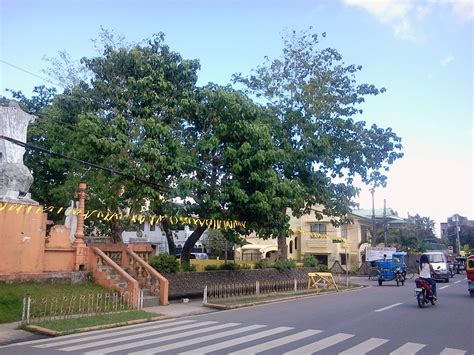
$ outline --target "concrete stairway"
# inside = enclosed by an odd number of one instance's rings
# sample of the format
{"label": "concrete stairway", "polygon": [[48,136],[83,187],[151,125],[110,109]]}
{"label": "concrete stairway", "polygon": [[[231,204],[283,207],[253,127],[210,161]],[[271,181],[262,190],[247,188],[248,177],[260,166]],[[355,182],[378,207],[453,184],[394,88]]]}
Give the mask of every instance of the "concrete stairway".
{"label": "concrete stairway", "polygon": [[144,308],[147,307],[159,306],[160,305],[159,298],[158,296],[153,295],[149,289],[142,286],[141,288],[143,292],[143,306]]}

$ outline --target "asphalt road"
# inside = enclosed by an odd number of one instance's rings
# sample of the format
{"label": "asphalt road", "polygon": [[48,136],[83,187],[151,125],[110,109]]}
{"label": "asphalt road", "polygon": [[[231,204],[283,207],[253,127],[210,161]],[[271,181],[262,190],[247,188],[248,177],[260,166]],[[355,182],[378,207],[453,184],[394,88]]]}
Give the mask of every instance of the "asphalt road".
{"label": "asphalt road", "polygon": [[233,353],[248,354],[259,353],[268,355],[272,354],[362,354],[366,353],[375,354],[474,354],[474,299],[469,297],[465,275],[458,275],[447,283],[438,283],[438,304],[419,309],[414,296],[414,280],[408,280],[404,286],[396,287],[395,282],[388,282],[381,286],[372,281],[360,280],[374,286],[355,291],[311,297],[258,306],[127,327],[17,344],[0,349],[0,354],[98,354],[105,353],[124,354],[128,353],[141,354],[159,353],[168,354],[186,353],[191,354],[224,354]]}

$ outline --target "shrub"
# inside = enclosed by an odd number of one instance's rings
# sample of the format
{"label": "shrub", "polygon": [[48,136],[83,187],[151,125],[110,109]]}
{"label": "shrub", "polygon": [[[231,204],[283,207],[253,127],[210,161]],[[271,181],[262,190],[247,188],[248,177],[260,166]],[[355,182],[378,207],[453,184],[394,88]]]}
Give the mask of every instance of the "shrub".
{"label": "shrub", "polygon": [[326,272],[328,271],[328,267],[325,265],[317,265],[316,268],[317,271],[320,272]]}
{"label": "shrub", "polygon": [[240,269],[252,269],[252,265],[250,264],[240,264]]}
{"label": "shrub", "polygon": [[210,264],[211,265],[206,265],[204,268],[205,271],[214,271],[219,270],[220,265],[216,265]]}
{"label": "shrub", "polygon": [[306,267],[316,267],[318,263],[316,258],[313,256],[305,256],[303,260],[303,266]]}
{"label": "shrub", "polygon": [[197,268],[196,265],[193,265],[189,263],[182,263],[181,266],[182,271],[187,272],[192,272],[196,271]]}
{"label": "shrub", "polygon": [[235,263],[225,263],[220,265],[220,270],[238,270],[240,269],[240,265]]}
{"label": "shrub", "polygon": [[153,267],[156,270],[161,273],[176,273],[179,269],[179,263],[175,256],[167,253],[164,253],[157,256],[151,257],[149,260],[149,265]]}
{"label": "shrub", "polygon": [[276,261],[273,265],[274,268],[281,272],[295,268],[296,268],[296,263],[293,259],[290,259],[286,260],[280,260]]}
{"label": "shrub", "polygon": [[262,259],[255,263],[255,269],[259,269],[272,268],[273,266],[271,261],[267,259]]}

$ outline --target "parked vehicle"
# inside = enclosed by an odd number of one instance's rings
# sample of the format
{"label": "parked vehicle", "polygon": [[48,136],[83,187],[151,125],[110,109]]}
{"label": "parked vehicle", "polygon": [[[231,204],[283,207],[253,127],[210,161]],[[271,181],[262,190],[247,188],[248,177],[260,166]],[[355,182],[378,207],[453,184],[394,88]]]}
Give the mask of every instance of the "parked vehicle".
{"label": "parked vehicle", "polygon": [[378,283],[381,287],[384,281],[391,281],[395,279],[397,286],[404,284],[406,277],[406,269],[407,267],[404,261],[406,254],[405,252],[397,252],[392,254],[392,259],[383,259],[377,261],[377,265],[379,270]]}
{"label": "parked vehicle", "polygon": [[432,276],[436,280],[442,280],[449,283],[449,268],[446,255],[442,252],[434,251],[432,252],[425,252],[424,254],[428,256],[429,261],[433,267],[437,272]]}
{"label": "parked vehicle", "polygon": [[468,282],[468,289],[471,297],[474,297],[474,255],[471,255],[467,258],[466,263],[466,271]]}

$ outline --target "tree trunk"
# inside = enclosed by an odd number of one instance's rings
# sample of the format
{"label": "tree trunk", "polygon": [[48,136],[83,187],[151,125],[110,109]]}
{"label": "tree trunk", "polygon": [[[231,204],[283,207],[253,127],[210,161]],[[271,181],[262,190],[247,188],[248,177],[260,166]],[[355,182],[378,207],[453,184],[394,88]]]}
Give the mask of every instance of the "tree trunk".
{"label": "tree trunk", "polygon": [[182,250],[181,257],[181,263],[184,263],[189,264],[191,255],[192,249],[197,241],[198,241],[204,232],[206,231],[207,227],[199,226],[198,226],[188,238],[185,243]]}
{"label": "tree trunk", "polygon": [[277,238],[278,246],[278,252],[277,259],[280,260],[286,260],[287,258],[287,252],[286,237],[281,237],[281,236]]}
{"label": "tree trunk", "polygon": [[122,241],[122,236],[123,228],[121,228],[119,224],[114,221],[109,221],[109,225],[111,232],[112,243],[121,243]]}
{"label": "tree trunk", "polygon": [[176,255],[176,247],[174,242],[172,230],[168,221],[169,220],[164,219],[162,222],[163,231],[164,231],[167,240],[168,246],[168,251],[170,255]]}

